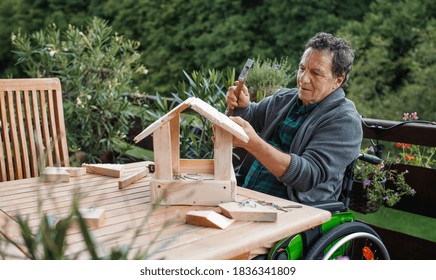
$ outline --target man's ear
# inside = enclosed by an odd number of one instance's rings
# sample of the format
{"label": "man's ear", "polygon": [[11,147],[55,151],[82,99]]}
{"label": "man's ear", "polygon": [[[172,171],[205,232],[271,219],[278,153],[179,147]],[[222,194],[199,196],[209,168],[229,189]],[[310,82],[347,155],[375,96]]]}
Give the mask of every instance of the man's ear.
{"label": "man's ear", "polygon": [[335,82],[333,87],[334,89],[335,90],[341,86],[345,79],[345,77],[344,76],[340,76],[336,78]]}

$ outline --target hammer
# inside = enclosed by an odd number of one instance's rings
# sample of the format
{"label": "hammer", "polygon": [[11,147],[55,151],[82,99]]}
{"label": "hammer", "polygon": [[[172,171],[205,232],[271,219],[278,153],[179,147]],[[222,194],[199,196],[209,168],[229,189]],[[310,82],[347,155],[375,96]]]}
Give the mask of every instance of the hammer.
{"label": "hammer", "polygon": [[[234,92],[235,95],[238,100],[242,88],[245,82],[248,73],[253,64],[254,60],[253,60],[249,58],[246,63],[241,72],[238,79],[238,84]],[[228,108],[227,115],[227,116],[231,116],[233,113],[233,108]]]}

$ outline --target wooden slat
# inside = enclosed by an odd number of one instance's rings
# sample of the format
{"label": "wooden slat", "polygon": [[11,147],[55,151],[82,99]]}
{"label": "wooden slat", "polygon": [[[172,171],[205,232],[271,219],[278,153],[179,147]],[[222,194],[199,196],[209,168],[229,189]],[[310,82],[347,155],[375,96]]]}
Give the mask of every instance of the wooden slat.
{"label": "wooden slat", "polygon": [[54,99],[55,113],[57,117],[55,122],[57,130],[59,136],[58,139],[60,148],[61,166],[66,166],[66,167],[70,166],[69,160],[67,140],[66,137],[66,131],[65,127],[64,114],[62,98],[62,93],[60,83],[56,83],[55,89],[52,95]]}
{"label": "wooden slat", "polygon": [[27,143],[28,140],[25,130],[21,97],[21,91],[16,91],[15,94],[16,119],[17,123],[17,127],[19,142],[19,146],[22,165],[23,173],[23,178],[31,177],[30,165],[29,161]]}
{"label": "wooden slat", "polygon": [[170,120],[170,131],[171,143],[172,165],[172,169],[173,173],[180,173],[180,118],[179,116],[175,116],[174,118]]}
{"label": "wooden slat", "polygon": [[213,174],[214,172],[214,160],[212,159],[181,159],[180,162],[180,169],[182,173],[206,173]]}
{"label": "wooden slat", "polygon": [[9,128],[10,136],[12,144],[13,155],[12,156],[13,165],[15,172],[15,178],[13,179],[22,179],[23,175],[21,163],[21,159],[19,146],[17,129],[15,115],[15,111],[14,100],[13,96],[16,92],[9,92],[6,99],[7,99],[8,106]]}
{"label": "wooden slat", "polygon": [[231,180],[231,174],[233,171],[232,164],[231,159],[232,161],[232,135],[221,127],[215,127],[215,138],[214,153],[215,163],[214,172],[216,180]]}
{"label": "wooden slat", "polygon": [[36,148],[35,143],[34,129],[33,128],[31,109],[31,100],[28,96],[32,93],[26,92],[23,95],[23,99],[25,115],[26,129],[28,137],[29,153],[29,161],[31,173],[30,177],[33,177],[38,176],[38,168],[36,160],[32,160],[37,158]]}
{"label": "wooden slat", "polygon": [[173,175],[172,170],[172,162],[173,158],[172,157],[170,133],[170,127],[169,122],[167,122],[164,124],[154,132],[153,149],[154,147],[154,157],[156,168],[155,175],[156,179],[171,180]]}
{"label": "wooden slat", "polygon": [[32,96],[33,120],[34,120],[35,134],[36,139],[35,140],[36,149],[36,153],[35,157],[32,157],[32,161],[39,170],[40,164],[45,165],[44,148],[44,144],[42,136],[41,125],[40,115],[39,110],[40,110],[39,106],[38,95],[35,89],[31,91]]}
{"label": "wooden slat", "polygon": [[4,94],[6,94],[2,91],[0,91],[0,143],[0,182],[3,181],[7,181],[8,179],[6,169],[6,158],[5,154],[6,144],[3,144],[3,135],[7,128],[7,123],[4,121],[3,114],[4,116],[6,111],[5,107],[5,103]]}
{"label": "wooden slat", "polygon": [[138,172],[118,182],[118,185],[119,189],[122,189],[134,183],[140,179],[150,174],[148,168],[145,168],[145,169]]}
{"label": "wooden slat", "polygon": [[7,92],[2,91],[1,89],[0,96],[0,103],[1,107],[0,110],[2,126],[2,135],[4,146],[4,150],[6,162],[7,172],[7,180],[13,180],[15,179],[15,175],[13,162],[12,153],[11,141],[9,132],[10,128],[10,126],[9,122],[7,118],[7,112],[6,108],[8,108],[8,106],[6,100]]}
{"label": "wooden slat", "polygon": [[59,147],[58,141],[59,142],[57,130],[57,128],[55,116],[55,110],[52,96],[57,93],[54,91],[47,91],[48,110],[49,124],[50,137],[53,148],[53,155],[54,159],[53,159],[55,163],[60,163],[61,161]]}
{"label": "wooden slat", "polygon": [[51,143],[49,128],[49,121],[48,117],[47,108],[46,94],[45,90],[41,90],[39,91],[40,103],[41,124],[42,130],[43,140],[45,148],[44,152],[44,159],[45,157],[47,161],[46,164],[48,166],[53,166],[52,146]]}

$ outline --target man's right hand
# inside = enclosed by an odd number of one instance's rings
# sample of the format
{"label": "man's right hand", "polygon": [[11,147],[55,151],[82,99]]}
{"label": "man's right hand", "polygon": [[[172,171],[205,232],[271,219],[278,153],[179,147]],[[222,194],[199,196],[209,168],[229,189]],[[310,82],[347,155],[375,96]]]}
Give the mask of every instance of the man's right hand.
{"label": "man's right hand", "polygon": [[248,88],[244,85],[242,86],[241,91],[239,95],[239,98],[236,97],[235,92],[236,86],[237,86],[239,82],[235,80],[235,86],[230,86],[226,95],[226,101],[228,108],[233,108],[231,109],[238,108],[242,108],[247,107],[250,101],[250,95],[248,91]]}

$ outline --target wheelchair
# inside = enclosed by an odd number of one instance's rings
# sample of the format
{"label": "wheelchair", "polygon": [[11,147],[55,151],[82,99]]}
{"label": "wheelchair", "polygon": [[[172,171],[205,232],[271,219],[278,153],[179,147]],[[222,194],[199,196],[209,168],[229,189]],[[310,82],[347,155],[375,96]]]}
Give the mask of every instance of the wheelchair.
{"label": "wheelchair", "polygon": [[329,201],[311,204],[306,205],[330,211],[332,214],[332,219],[321,225],[296,235],[283,239],[275,244],[270,250],[268,254],[256,257],[253,259],[286,260],[332,260],[336,259],[365,260],[390,260],[389,254],[379,235],[371,227],[364,223],[357,221],[353,213],[348,210],[353,183],[353,172],[357,161],[362,160],[374,164],[378,164],[382,161],[378,157],[366,154],[360,154],[346,169],[343,182],[341,196],[339,201]]}

